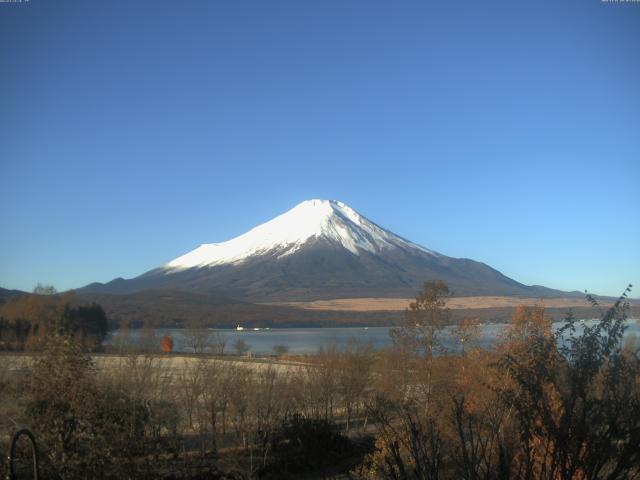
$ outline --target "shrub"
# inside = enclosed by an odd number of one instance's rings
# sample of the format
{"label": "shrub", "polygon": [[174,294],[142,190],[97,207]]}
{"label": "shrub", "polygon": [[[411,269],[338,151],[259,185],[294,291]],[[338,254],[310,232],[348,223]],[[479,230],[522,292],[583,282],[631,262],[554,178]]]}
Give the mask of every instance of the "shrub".
{"label": "shrub", "polygon": [[324,419],[312,418],[305,418],[297,414],[282,423],[281,427],[274,432],[271,439],[271,456],[265,467],[258,472],[259,478],[286,478],[299,473],[320,470],[324,471],[329,467],[335,467],[336,463],[352,454],[354,449],[350,440],[339,432],[337,427],[334,423]]}

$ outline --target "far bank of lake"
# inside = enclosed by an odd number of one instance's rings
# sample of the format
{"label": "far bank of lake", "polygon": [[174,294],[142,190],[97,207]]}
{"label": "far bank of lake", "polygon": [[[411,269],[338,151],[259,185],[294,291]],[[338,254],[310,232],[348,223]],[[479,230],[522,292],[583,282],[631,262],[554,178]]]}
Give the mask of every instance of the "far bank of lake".
{"label": "far bank of lake", "polygon": [[[203,338],[208,335],[212,341],[223,337],[225,344],[225,353],[234,353],[234,343],[242,339],[250,348],[251,353],[261,355],[274,353],[274,347],[278,345],[285,346],[291,354],[314,354],[322,346],[326,347],[335,344],[338,349],[342,349],[350,342],[355,341],[371,345],[377,349],[392,346],[392,341],[389,335],[390,327],[345,327],[343,328],[275,328],[254,330],[249,328],[243,330],[229,329],[215,329],[193,330],[162,328],[154,329],[150,331],[132,330],[125,332],[118,330],[110,332],[105,342],[106,347],[156,345],[159,350],[161,339],[165,336],[170,336],[173,341],[173,351],[179,353],[193,353],[190,338],[195,332]],[[473,343],[482,348],[491,348],[499,340],[501,332],[508,326],[504,324],[485,324],[480,326],[479,338]],[[455,352],[460,350],[461,346],[450,334],[451,329],[447,327],[441,336],[443,348]],[[625,336],[640,337],[640,324],[635,320],[629,320]],[[560,328],[565,322],[554,322],[554,329]],[[596,320],[585,320],[586,325],[593,324]]]}

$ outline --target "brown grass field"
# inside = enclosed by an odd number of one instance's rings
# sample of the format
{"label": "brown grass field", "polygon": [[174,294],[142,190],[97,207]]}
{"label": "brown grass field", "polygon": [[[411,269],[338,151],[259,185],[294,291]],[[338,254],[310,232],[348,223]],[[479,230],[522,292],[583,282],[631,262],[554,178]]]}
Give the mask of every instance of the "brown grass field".
{"label": "brown grass field", "polygon": [[[589,307],[589,303],[583,298],[554,298],[548,299],[517,297],[493,296],[473,296],[471,297],[458,297],[449,299],[447,306],[453,310],[460,310],[486,308],[494,308],[515,307],[519,305],[543,305],[550,308]],[[272,302],[267,305],[274,305],[289,306],[312,310],[345,311],[403,311],[414,299],[402,298],[347,298],[345,299],[322,300],[302,302]],[[608,306],[611,302],[603,301],[602,306]],[[635,304],[639,301],[631,301]]]}

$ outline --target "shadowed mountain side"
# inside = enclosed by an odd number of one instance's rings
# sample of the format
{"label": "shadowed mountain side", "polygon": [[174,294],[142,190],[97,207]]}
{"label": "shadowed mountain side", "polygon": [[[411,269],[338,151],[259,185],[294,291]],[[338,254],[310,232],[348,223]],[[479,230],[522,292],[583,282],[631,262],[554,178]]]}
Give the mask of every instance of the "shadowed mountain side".
{"label": "shadowed mountain side", "polygon": [[251,257],[240,263],[171,271],[159,268],[129,280],[119,278],[105,284],[91,284],[77,291],[85,293],[129,293],[150,289],[167,289],[206,294],[221,294],[254,302],[271,301],[297,301],[361,297],[397,298],[413,296],[426,280],[440,279],[445,281],[456,295],[495,295],[541,297],[553,297],[568,296],[565,292],[537,286],[527,286],[515,281],[486,265],[472,260],[433,255],[416,249],[399,248],[374,254],[364,251],[356,255],[324,239],[316,239],[307,243],[304,248],[294,254],[281,257],[274,254]]}

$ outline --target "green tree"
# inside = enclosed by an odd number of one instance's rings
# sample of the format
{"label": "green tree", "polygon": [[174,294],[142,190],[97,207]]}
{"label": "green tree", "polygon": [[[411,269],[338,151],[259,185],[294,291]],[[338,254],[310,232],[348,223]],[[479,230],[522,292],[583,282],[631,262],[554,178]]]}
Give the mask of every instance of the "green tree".
{"label": "green tree", "polygon": [[73,335],[94,342],[97,347],[104,341],[108,331],[108,321],[105,313],[101,306],[96,304],[75,306],[66,303],[62,315],[52,327],[59,329],[59,333]]}

